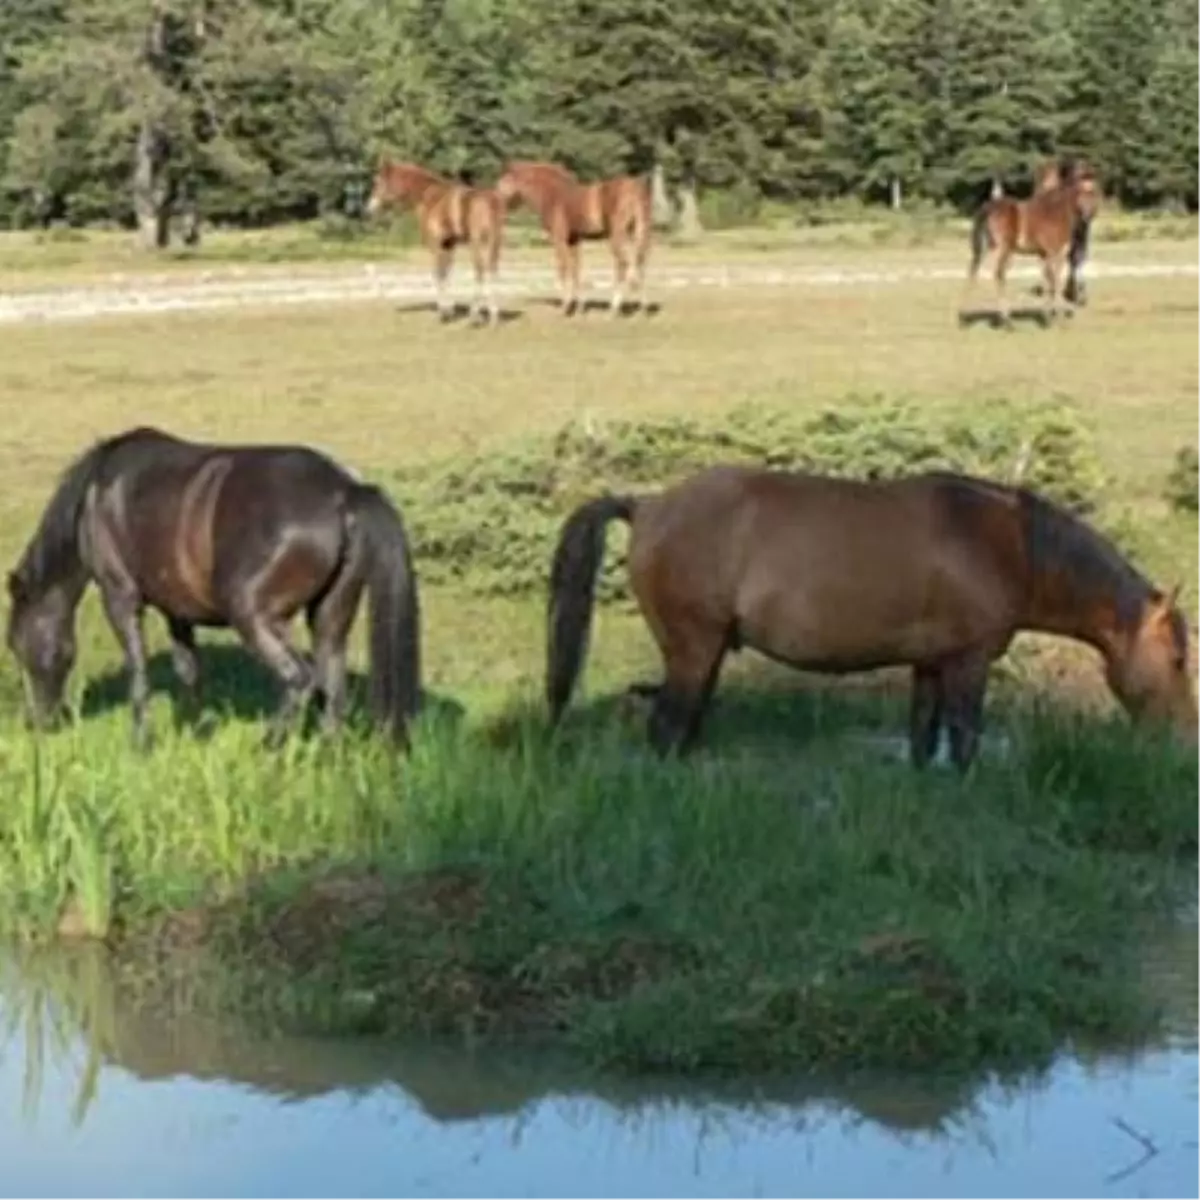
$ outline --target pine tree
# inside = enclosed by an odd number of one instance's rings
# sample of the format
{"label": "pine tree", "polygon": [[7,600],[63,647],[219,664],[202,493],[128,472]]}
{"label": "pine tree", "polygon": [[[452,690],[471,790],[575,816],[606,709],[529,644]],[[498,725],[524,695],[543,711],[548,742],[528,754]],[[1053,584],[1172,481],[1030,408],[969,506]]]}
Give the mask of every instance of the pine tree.
{"label": "pine tree", "polygon": [[1142,198],[1180,205],[1197,203],[1198,183],[1197,145],[1200,138],[1197,116],[1199,102],[1197,82],[1200,71],[1197,49],[1197,5],[1195,0],[1180,0],[1163,14],[1155,60],[1139,102],[1138,134],[1131,162],[1132,185]]}

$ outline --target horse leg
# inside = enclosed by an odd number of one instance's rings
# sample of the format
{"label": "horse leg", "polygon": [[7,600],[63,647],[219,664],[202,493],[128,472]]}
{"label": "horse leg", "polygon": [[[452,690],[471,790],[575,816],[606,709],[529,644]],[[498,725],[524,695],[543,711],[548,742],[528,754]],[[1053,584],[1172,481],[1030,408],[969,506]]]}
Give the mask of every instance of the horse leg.
{"label": "horse leg", "polygon": [[106,614],[122,646],[130,679],[130,703],[132,708],[134,745],[139,749],[146,749],[149,743],[146,712],[150,690],[142,620],[143,610],[141,596],[131,582],[108,580],[101,582],[102,600]]}
{"label": "horse leg", "polygon": [[560,292],[560,310],[564,316],[573,316],[573,308],[570,302],[570,269],[571,245],[567,234],[554,231],[551,235],[553,240],[557,278]]}
{"label": "horse leg", "polygon": [[183,698],[186,709],[193,713],[198,710],[200,695],[200,663],[196,647],[194,626],[189,622],[173,617],[168,619],[168,627],[171,643],[172,664],[176,676],[183,688]]}
{"label": "horse leg", "polygon": [[646,263],[649,245],[648,240],[644,240],[637,245],[633,256],[634,274],[634,279],[631,291],[635,292],[637,297],[636,310],[645,313],[649,311],[647,302],[645,277]]}
{"label": "horse leg", "polygon": [[664,756],[675,750],[681,755],[691,747],[699,731],[708,702],[716,683],[729,642],[727,630],[707,623],[689,622],[671,629],[668,645],[664,647],[665,680],[654,695],[654,703],[648,725],[649,738],[656,752]]}
{"label": "horse leg", "polygon": [[270,749],[282,744],[308,700],[315,682],[314,668],[288,642],[280,624],[266,613],[244,604],[233,618],[233,626],[247,646],[276,676],[282,685],[284,692],[279,708],[268,729],[265,742]]}
{"label": "horse leg", "polygon": [[500,314],[495,292],[499,255],[499,239],[501,235],[499,231],[493,231],[484,262],[484,299],[488,323],[493,326],[499,324]]}
{"label": "horse leg", "polygon": [[322,731],[327,734],[334,734],[344,721],[346,706],[346,643],[362,593],[364,581],[360,562],[355,559],[347,562],[332,587],[316,602],[309,606],[307,615],[314,648],[316,685],[323,697]]}
{"label": "horse leg", "polygon": [[441,242],[434,250],[435,259],[434,272],[436,305],[438,316],[442,322],[448,322],[453,319],[454,314],[453,309],[447,307],[446,289],[448,277],[452,266],[453,256],[453,247]]}
{"label": "horse leg", "polygon": [[623,233],[614,230],[611,245],[614,261],[614,287],[610,305],[610,316],[615,317],[622,315],[624,308],[624,293],[630,266],[628,251]]}
{"label": "horse leg", "polygon": [[568,254],[569,300],[567,314],[571,315],[580,310],[580,301],[581,242],[576,240],[568,244]]}
{"label": "horse leg", "polygon": [[952,763],[961,774],[965,774],[976,757],[983,726],[983,711],[991,660],[990,654],[975,649],[943,665],[943,694]]}
{"label": "horse leg", "polygon": [[1006,280],[1007,272],[1012,253],[1011,247],[1003,246],[998,249],[994,271],[996,291],[997,317],[1001,326],[1009,329],[1013,328],[1006,292]]}
{"label": "horse leg", "polygon": [[1047,327],[1054,322],[1058,315],[1058,297],[1059,277],[1061,266],[1061,256],[1057,254],[1047,254],[1043,262],[1043,274],[1045,282],[1045,290],[1043,324]]}
{"label": "horse leg", "polygon": [[944,709],[944,703],[940,672],[935,668],[927,666],[915,666],[913,672],[910,715],[910,750],[912,765],[923,769],[936,754],[940,738]]}
{"label": "horse leg", "polygon": [[484,250],[477,240],[472,240],[471,247],[474,276],[474,292],[471,309],[471,320],[473,324],[483,323],[487,318],[487,311],[484,298],[485,274]]}

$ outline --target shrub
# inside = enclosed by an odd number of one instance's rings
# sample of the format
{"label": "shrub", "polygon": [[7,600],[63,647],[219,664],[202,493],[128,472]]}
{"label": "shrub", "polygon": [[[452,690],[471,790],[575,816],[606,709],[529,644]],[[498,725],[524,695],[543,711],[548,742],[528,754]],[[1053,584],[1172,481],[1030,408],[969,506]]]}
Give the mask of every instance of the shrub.
{"label": "shrub", "polygon": [[1177,450],[1172,466],[1167,476],[1164,494],[1167,503],[1175,510],[1196,513],[1200,506],[1200,459],[1194,446],[1183,446]]}
{"label": "shrub", "polygon": [[[455,584],[481,595],[522,595],[541,591],[561,521],[576,504],[599,493],[656,490],[713,463],[729,461],[817,471],[848,477],[888,477],[933,468],[951,468],[1028,485],[1084,514],[1091,513],[1105,482],[1088,435],[1070,410],[1058,404],[1019,407],[1001,400],[986,402],[969,416],[934,414],[907,401],[854,396],[837,405],[807,414],[753,403],[737,407],[721,418],[664,418],[644,421],[572,422],[553,435],[524,440],[506,451],[428,463],[396,473],[387,481],[404,509],[424,580]],[[615,534],[599,593],[610,599],[627,594],[622,559],[623,535]]]}

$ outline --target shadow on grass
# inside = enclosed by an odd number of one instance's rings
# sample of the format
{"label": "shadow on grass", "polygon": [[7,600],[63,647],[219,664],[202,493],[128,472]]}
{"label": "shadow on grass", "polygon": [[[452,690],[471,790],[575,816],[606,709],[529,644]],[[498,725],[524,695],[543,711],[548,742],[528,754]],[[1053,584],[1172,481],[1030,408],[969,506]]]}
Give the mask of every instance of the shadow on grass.
{"label": "shadow on grass", "polygon": [[[1015,307],[1010,310],[1007,323],[1000,313],[993,309],[967,309],[959,311],[958,320],[959,328],[970,328],[980,324],[995,329],[1013,329],[1019,324],[1033,324],[1047,329],[1054,323],[1048,317],[1044,309],[1040,307]],[[1060,311],[1058,321],[1073,319],[1074,313],[1070,307]]]}
{"label": "shadow on grass", "polygon": [[[661,313],[664,307],[661,301],[651,301],[640,309],[635,301],[626,300],[621,304],[620,315],[627,318],[640,315],[650,318]],[[577,305],[575,315],[582,316],[594,313],[609,313],[611,300],[598,297],[580,299]],[[560,309],[562,304],[558,297],[538,297],[529,299],[530,305]]]}
{"label": "shadow on grass", "polygon": [[[768,758],[802,755],[818,740],[842,737],[907,736],[905,717],[908,694],[908,677],[847,679],[834,682],[776,678],[753,670],[720,685],[709,704],[699,734],[690,753],[692,757],[720,756],[738,752]],[[568,755],[581,752],[618,729],[634,751],[649,749],[647,726],[658,683],[643,679],[623,688],[576,701],[567,709],[553,735],[561,750]],[[527,701],[512,706],[483,725],[483,737],[496,748],[510,747],[535,732],[550,736],[545,707],[541,701]]]}
{"label": "shadow on grass", "polygon": [[[456,302],[448,311],[441,323],[446,324],[464,323],[476,327],[483,327],[484,322],[471,319],[471,306],[464,302]],[[418,301],[410,303],[397,305],[394,311],[399,314],[407,315],[420,313],[437,316],[438,310],[435,301]],[[524,317],[524,313],[516,309],[502,308],[498,314],[498,324],[503,325],[518,321]]]}
{"label": "shadow on grass", "polygon": [[[165,693],[171,697],[176,728],[187,728],[197,736],[206,739],[225,721],[267,721],[278,708],[281,694],[278,683],[264,666],[239,645],[208,644],[198,647],[201,676],[199,696],[191,702],[175,673],[169,651],[161,651],[150,658],[148,670],[152,694]],[[114,668],[86,682],[79,708],[81,720],[129,706],[129,679],[125,668]],[[366,674],[350,670],[347,683],[348,700],[346,725],[353,730],[368,729]],[[455,699],[426,691],[422,695],[422,711],[437,721],[456,725],[465,715],[465,707]],[[304,732],[311,735],[321,710],[321,698],[316,696],[306,711]]]}

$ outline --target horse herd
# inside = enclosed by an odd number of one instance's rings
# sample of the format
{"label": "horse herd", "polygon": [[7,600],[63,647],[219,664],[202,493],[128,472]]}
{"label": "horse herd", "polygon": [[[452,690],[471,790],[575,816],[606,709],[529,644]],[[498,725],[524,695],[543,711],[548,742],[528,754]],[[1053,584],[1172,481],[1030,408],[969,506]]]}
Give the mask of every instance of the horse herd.
{"label": "horse herd", "polygon": [[444,321],[453,313],[446,299],[446,284],[457,244],[469,245],[476,275],[472,317],[494,324],[500,319],[495,287],[508,207],[522,202],[537,214],[554,247],[563,313],[573,315],[579,306],[581,241],[607,238],[614,258],[615,277],[610,309],[616,315],[624,311],[626,287],[636,291],[635,309],[646,309],[644,278],[651,237],[651,196],[647,178],[624,175],[584,184],[567,168],[548,162],[510,161],[493,188],[470,187],[445,178],[412,163],[396,163],[384,158],[378,168],[366,209],[371,218],[392,206],[410,207],[416,214],[422,239],[433,256],[437,311]]}
{"label": "horse herd", "polygon": [[[371,218],[394,206],[414,210],[422,240],[432,255],[437,312],[445,322],[454,314],[445,292],[456,246],[468,245],[474,266],[475,288],[471,317],[493,325],[500,319],[495,290],[508,209],[522,203],[536,214],[554,249],[562,313],[573,316],[580,303],[580,244],[586,240],[608,240],[615,272],[609,311],[615,316],[625,312],[627,295],[633,295],[633,311],[646,310],[645,272],[651,244],[652,212],[650,180],[645,176],[623,175],[585,183],[563,166],[546,161],[509,161],[492,189],[467,186],[412,163],[384,159],[378,165],[366,210]],[[1033,196],[1022,200],[997,194],[979,208],[972,222],[968,298],[986,252],[993,250],[999,322],[1011,325],[1004,288],[1008,263],[1014,254],[1038,256],[1043,264],[1046,323],[1057,315],[1062,268],[1069,268],[1063,298],[1073,304],[1083,301],[1079,272],[1086,256],[1089,232],[1101,198],[1094,173],[1087,164],[1067,160],[1047,162],[1037,171]]]}
{"label": "horse herd", "polygon": [[[694,742],[726,654],[747,647],[794,667],[837,674],[897,665],[911,667],[910,752],[915,766],[929,762],[946,730],[953,763],[964,772],[976,756],[990,666],[1022,629],[1061,635],[1095,647],[1104,661],[1108,686],[1128,711],[1196,737],[1197,707],[1188,661],[1188,631],[1176,594],[1156,588],[1089,524],[1030,491],[943,471],[887,481],[861,481],[719,464],[657,494],[597,497],[567,516],[548,564],[546,698],[552,723],[560,720],[584,663],[606,526],[618,518],[631,526],[628,568],[634,596],[663,657],[663,681],[631,689],[653,698],[648,734],[658,752],[684,751]],[[323,726],[334,732],[346,713],[347,638],[364,590],[370,599],[368,705],[376,723],[403,744],[420,706],[422,622],[415,565],[403,517],[385,494],[310,447],[203,444],[141,426],[92,445],[64,471],[22,556],[8,576],[7,642],[27,681],[31,719],[39,725],[58,716],[76,651],[75,617],[83,592],[94,580],[128,666],[135,741],[145,743],[149,682],[142,614],[153,607],[166,617],[175,672],[189,694],[201,683],[194,633],[198,627],[230,627],[277,679],[284,695],[266,737],[274,745],[286,737],[315,693],[324,699]],[[302,611],[312,634],[312,656],[301,653],[289,638],[289,624]]]}

